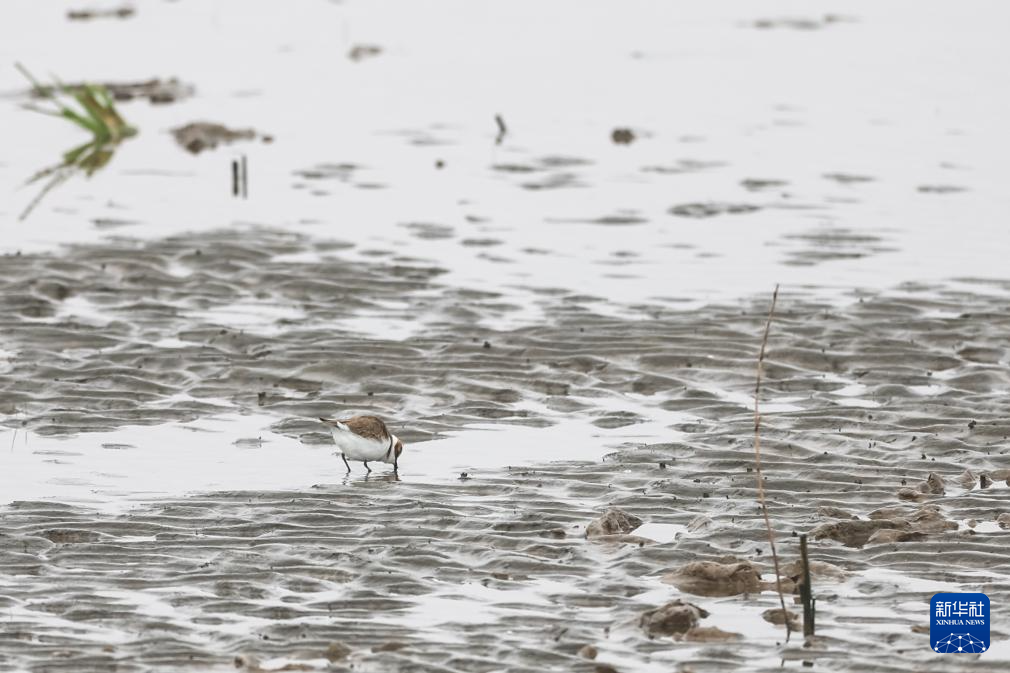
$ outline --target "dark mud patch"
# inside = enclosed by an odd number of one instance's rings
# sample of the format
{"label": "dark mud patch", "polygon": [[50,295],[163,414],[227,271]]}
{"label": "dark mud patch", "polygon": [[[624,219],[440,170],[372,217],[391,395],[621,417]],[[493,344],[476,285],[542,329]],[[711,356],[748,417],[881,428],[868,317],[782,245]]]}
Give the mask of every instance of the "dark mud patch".
{"label": "dark mud patch", "polygon": [[87,8],[89,9],[69,9],[66,14],[68,20],[73,21],[90,21],[98,19],[127,19],[132,18],[136,12],[135,7],[128,5],[118,7],[103,9]]}
{"label": "dark mud patch", "polygon": [[203,151],[216,149],[219,145],[230,144],[242,141],[252,141],[258,139],[264,142],[272,142],[272,136],[262,134],[250,128],[240,129],[233,129],[217,123],[205,122],[193,122],[171,130],[174,139],[181,147],[192,154],[198,154]]}
{"label": "dark mud patch", "polygon": [[855,22],[852,18],[834,14],[825,14],[818,17],[784,17],[759,19],[752,22],[750,26],[757,29],[766,30],[818,31],[841,24]]}
{"label": "dark mud patch", "polygon": [[919,193],[932,194],[951,194],[962,193],[969,190],[965,187],[953,185],[937,184],[933,185],[921,185],[916,188]]}
{"label": "dark mud patch", "polygon": [[697,202],[678,205],[670,208],[668,212],[674,216],[699,219],[729,214],[744,214],[751,213],[761,210],[759,206],[753,204],[721,202]]}

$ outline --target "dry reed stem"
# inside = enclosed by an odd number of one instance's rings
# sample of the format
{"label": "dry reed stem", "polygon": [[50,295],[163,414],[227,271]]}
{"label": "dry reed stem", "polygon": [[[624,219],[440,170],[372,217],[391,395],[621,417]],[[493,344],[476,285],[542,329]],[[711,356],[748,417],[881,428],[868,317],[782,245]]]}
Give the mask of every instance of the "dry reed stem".
{"label": "dry reed stem", "polygon": [[782,589],[779,562],[775,545],[774,536],[769,517],[765,498],[764,483],[761,461],[760,438],[760,418],[759,404],[764,360],[770,328],[776,305],[779,286],[776,285],[764,331],[757,366],[754,400],[754,434],[755,470],[757,478],[757,496],[763,515],[766,528],[774,566],[776,585],[787,633],[785,642],[788,642],[791,634],[791,629],[788,618]]}

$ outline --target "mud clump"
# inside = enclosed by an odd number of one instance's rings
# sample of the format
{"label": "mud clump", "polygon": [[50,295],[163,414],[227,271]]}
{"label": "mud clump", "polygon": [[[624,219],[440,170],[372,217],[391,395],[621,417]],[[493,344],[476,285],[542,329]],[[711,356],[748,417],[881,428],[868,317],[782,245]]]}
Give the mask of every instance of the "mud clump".
{"label": "mud clump", "polygon": [[348,53],[348,58],[353,61],[358,62],[381,55],[383,50],[379,45],[356,45],[352,47]]}
{"label": "mud clump", "polygon": [[801,627],[799,616],[794,612],[787,609],[783,614],[782,608],[767,609],[761,614],[764,620],[774,625],[780,626],[784,626],[788,620],[790,630],[799,631]]}
{"label": "mud clump", "polygon": [[677,599],[660,607],[644,612],[639,619],[639,626],[647,633],[650,638],[658,636],[676,636],[685,634],[697,625],[699,620],[709,616],[708,612],[698,606]]}
{"label": "mud clump", "polygon": [[754,205],[737,203],[707,202],[703,203],[693,203],[678,205],[668,209],[670,214],[681,217],[696,218],[706,218],[726,214],[744,214],[759,211],[759,207]]}
{"label": "mud clump", "polygon": [[231,129],[221,124],[206,122],[194,122],[171,130],[173,135],[178,144],[190,153],[197,154],[206,150],[212,150],[222,144],[228,144],[239,141],[251,141],[259,137],[265,142],[270,142],[270,136],[260,136],[254,129]]}
{"label": "mud clump", "polygon": [[709,643],[720,642],[729,642],[743,640],[743,635],[736,633],[723,631],[717,627],[693,627],[684,634],[683,640],[689,642]]}
{"label": "mud clump", "polygon": [[593,521],[587,526],[585,536],[590,539],[602,537],[628,534],[642,525],[642,520],[617,508],[612,508],[599,518]]}
{"label": "mud clump", "polygon": [[130,18],[136,14],[135,9],[131,6],[125,5],[120,7],[107,9],[90,9],[68,10],[66,15],[68,20],[75,21],[86,21],[104,18],[125,19]]}
{"label": "mud clump", "polygon": [[814,539],[830,539],[838,541],[849,547],[861,547],[869,543],[882,543],[920,541],[930,535],[958,529],[958,524],[944,518],[936,506],[922,506],[915,510],[909,511],[900,507],[888,507],[869,513],[870,520],[859,520],[835,522],[819,526],[810,533]]}
{"label": "mud clump", "polygon": [[673,572],[663,576],[663,581],[672,584],[682,591],[696,595],[718,597],[732,596],[740,594],[760,592],[764,586],[757,568],[749,562],[731,559],[727,562],[699,561],[686,564]]}
{"label": "mud clump", "polygon": [[837,541],[848,547],[863,547],[877,531],[884,529],[900,529],[907,528],[907,524],[898,521],[888,520],[861,520],[834,522],[817,526],[810,534],[814,540],[828,539]]}
{"label": "mud clump", "polygon": [[615,128],[611,134],[612,143],[625,145],[630,144],[637,138],[635,134],[630,128]]}
{"label": "mud clump", "polygon": [[899,499],[915,501],[921,501],[932,495],[944,495],[946,490],[944,479],[936,473],[930,472],[926,479],[923,483],[914,488],[900,488],[897,494]]}

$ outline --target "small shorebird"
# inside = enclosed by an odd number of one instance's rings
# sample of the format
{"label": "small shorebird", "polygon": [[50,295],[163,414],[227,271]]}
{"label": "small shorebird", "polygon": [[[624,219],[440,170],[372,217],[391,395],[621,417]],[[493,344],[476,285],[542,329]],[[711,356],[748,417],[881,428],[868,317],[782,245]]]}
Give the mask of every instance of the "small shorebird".
{"label": "small shorebird", "polygon": [[398,458],[403,450],[403,444],[401,440],[389,432],[384,422],[376,416],[354,416],[344,420],[318,418],[330,428],[335,443],[347,468],[348,474],[351,470],[348,459],[363,461],[366,471],[371,472],[368,461],[379,461],[393,464],[395,474],[398,469]]}

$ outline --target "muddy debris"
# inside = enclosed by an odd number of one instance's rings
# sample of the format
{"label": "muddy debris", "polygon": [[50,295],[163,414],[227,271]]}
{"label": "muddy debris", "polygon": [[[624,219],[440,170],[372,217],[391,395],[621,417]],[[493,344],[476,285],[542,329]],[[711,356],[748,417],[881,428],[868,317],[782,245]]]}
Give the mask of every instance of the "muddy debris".
{"label": "muddy debris", "polygon": [[784,613],[782,608],[774,608],[763,611],[762,616],[764,620],[774,625],[780,626],[784,626],[788,620],[790,630],[798,631],[802,628],[798,614],[787,609]]}
{"label": "muddy debris", "polygon": [[1010,529],[1010,513],[1005,512],[1000,514],[996,518],[996,522],[1000,528],[1005,529]]}
{"label": "muddy debris", "polygon": [[595,660],[598,655],[598,651],[596,647],[592,645],[588,644],[581,647],[578,651],[578,656],[582,658],[591,660]]}
{"label": "muddy debris", "polygon": [[899,499],[921,502],[926,499],[931,495],[945,495],[945,480],[939,475],[931,471],[926,479],[920,484],[914,488],[905,487],[898,490],[897,495]]}
{"label": "muddy debris", "polygon": [[629,128],[615,128],[611,134],[611,139],[614,144],[628,145],[629,144],[636,140],[636,134]]}
{"label": "muddy debris", "polygon": [[628,534],[642,525],[643,521],[635,516],[616,508],[611,508],[603,515],[589,524],[586,528],[585,537],[590,538],[595,538]]}
{"label": "muddy debris", "polygon": [[861,547],[869,543],[885,543],[919,541],[930,535],[958,529],[958,524],[944,518],[937,506],[928,505],[912,510],[901,507],[885,507],[870,513],[869,520],[842,521],[824,524],[815,528],[810,534],[815,539],[833,539],[849,547]]}
{"label": "muddy debris", "polygon": [[979,480],[979,485],[981,489],[988,489],[993,483],[992,478],[986,473],[981,473]]}
{"label": "muddy debris", "polygon": [[957,483],[963,488],[967,490],[972,490],[975,486],[978,480],[975,474],[971,470],[967,469],[956,478]]}
{"label": "muddy debris", "polygon": [[857,519],[857,516],[840,508],[829,506],[822,506],[817,508],[817,514],[825,518],[846,520]]}
{"label": "muddy debris", "polygon": [[128,19],[135,15],[136,11],[134,7],[129,5],[126,5],[115,8],[101,9],[88,8],[90,9],[72,9],[68,10],[66,15],[68,20],[75,21],[88,21],[96,19],[110,18],[117,19]]}
{"label": "muddy debris", "polygon": [[663,576],[662,580],[675,586],[680,590],[694,595],[716,597],[721,597],[760,592],[764,586],[757,568],[748,561],[729,558],[722,562],[708,561],[699,561],[687,563],[676,570]]}
{"label": "muddy debris", "polygon": [[[813,581],[821,582],[826,581],[843,581],[848,577],[848,573],[840,567],[831,563],[820,561],[809,561],[809,570]],[[797,585],[803,573],[803,565],[801,560],[798,559],[781,565],[781,570],[783,577],[787,578]]]}
{"label": "muddy debris", "polygon": [[687,642],[712,643],[717,642],[729,642],[743,640],[742,634],[724,631],[716,627],[701,627],[697,626],[688,630],[683,636],[683,640]]}
{"label": "muddy debris", "polygon": [[763,30],[776,29],[784,29],[802,31],[809,31],[820,30],[839,23],[852,21],[853,20],[837,14],[825,14],[820,17],[790,17],[768,18],[755,20],[751,25],[755,28]]}
{"label": "muddy debris", "polygon": [[222,144],[228,144],[239,141],[250,141],[259,138],[264,142],[269,142],[273,139],[269,136],[258,134],[254,129],[232,129],[220,124],[207,122],[194,122],[171,130],[177,143],[190,153],[197,154],[206,150],[212,150]]}
{"label": "muddy debris", "polygon": [[810,534],[814,540],[828,539],[837,541],[848,547],[863,547],[875,532],[882,529],[900,529],[907,528],[907,523],[886,519],[879,520],[864,520],[842,521],[823,524],[813,529]]}
{"label": "muddy debris", "polygon": [[708,617],[710,613],[699,606],[676,599],[658,608],[646,611],[640,616],[639,625],[647,634],[650,638],[658,636],[676,636],[684,634],[699,624],[699,620]]}
{"label": "muddy debris", "polygon": [[381,55],[383,51],[382,47],[375,45],[363,44],[353,46],[348,53],[348,58],[354,62],[358,62]]}
{"label": "muddy debris", "polygon": [[677,205],[669,209],[670,214],[681,217],[696,218],[705,218],[728,214],[744,214],[759,211],[760,207],[751,204],[718,202],[700,202]]}

